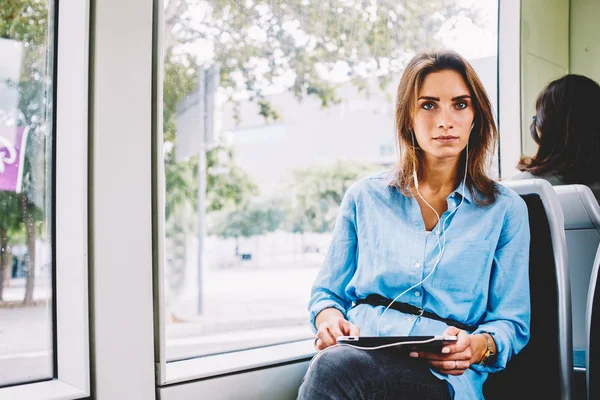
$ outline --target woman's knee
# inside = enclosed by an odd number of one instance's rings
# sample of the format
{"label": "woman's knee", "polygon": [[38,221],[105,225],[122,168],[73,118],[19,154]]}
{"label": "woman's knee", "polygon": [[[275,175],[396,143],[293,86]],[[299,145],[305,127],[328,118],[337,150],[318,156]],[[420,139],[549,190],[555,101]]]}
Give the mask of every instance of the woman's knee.
{"label": "woman's knee", "polygon": [[371,384],[364,378],[369,376],[363,372],[368,368],[368,360],[370,356],[357,349],[342,347],[336,347],[318,353],[312,361],[299,392],[299,399],[363,399],[363,393],[370,391],[365,387]]}
{"label": "woman's knee", "polygon": [[315,356],[309,368],[309,372],[313,373],[321,379],[326,377],[335,379],[346,378],[355,379],[360,376],[363,376],[364,371],[370,369],[376,364],[372,359],[372,355],[366,353],[365,351],[349,347],[340,346],[323,351]]}

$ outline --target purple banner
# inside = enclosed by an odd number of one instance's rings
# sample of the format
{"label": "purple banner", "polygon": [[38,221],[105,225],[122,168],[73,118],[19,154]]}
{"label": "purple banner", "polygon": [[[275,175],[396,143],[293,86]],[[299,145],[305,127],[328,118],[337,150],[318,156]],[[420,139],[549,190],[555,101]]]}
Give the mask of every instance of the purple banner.
{"label": "purple banner", "polygon": [[28,127],[14,127],[0,126],[0,191],[8,191],[20,193],[21,189],[24,163],[25,148],[27,140]]}

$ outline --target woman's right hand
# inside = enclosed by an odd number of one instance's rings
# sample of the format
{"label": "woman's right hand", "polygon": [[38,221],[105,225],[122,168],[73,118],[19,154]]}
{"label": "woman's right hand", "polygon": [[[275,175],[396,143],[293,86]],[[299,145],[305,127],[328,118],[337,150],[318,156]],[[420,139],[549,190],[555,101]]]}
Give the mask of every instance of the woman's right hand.
{"label": "woman's right hand", "polygon": [[327,308],[319,313],[316,319],[317,327],[317,332],[315,342],[316,349],[320,351],[337,343],[337,337],[342,336],[358,336],[360,332],[359,328],[346,320],[341,312],[334,308]]}

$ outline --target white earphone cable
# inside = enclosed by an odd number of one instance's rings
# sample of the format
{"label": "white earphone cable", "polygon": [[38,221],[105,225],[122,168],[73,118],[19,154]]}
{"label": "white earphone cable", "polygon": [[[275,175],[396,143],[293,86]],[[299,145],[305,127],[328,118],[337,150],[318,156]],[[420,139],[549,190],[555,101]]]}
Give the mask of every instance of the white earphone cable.
{"label": "white earphone cable", "polygon": [[[404,291],[394,298],[382,313],[378,320],[376,336],[379,336],[380,328],[380,324],[383,316],[392,305],[402,296],[411,290],[425,282],[433,273],[437,267],[444,253],[446,245],[446,233],[445,224],[464,202],[464,193],[465,189],[468,166],[469,139],[467,141],[465,156],[465,171],[462,183],[463,183],[461,200],[459,204],[442,222],[438,213],[421,195],[418,188],[418,181],[416,167],[413,159],[413,179],[417,193],[426,205],[433,210],[438,220],[436,236],[439,251],[439,255],[432,269],[428,275],[419,282]],[[440,224],[442,224],[441,229],[441,233],[443,237],[443,246],[440,242],[439,235],[440,237]],[[414,147],[414,131],[412,134],[413,149]],[[471,130],[472,131],[474,125],[472,125]]]}

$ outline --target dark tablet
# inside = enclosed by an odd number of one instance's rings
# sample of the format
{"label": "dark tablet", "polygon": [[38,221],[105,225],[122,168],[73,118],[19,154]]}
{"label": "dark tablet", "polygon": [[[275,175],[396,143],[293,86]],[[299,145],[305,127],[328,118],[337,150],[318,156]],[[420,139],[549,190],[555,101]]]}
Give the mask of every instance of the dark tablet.
{"label": "dark tablet", "polygon": [[457,336],[341,336],[337,338],[338,344],[345,345],[349,345],[366,348],[383,348],[398,347],[406,350],[427,351],[432,352],[441,350],[444,346],[452,344],[458,340]]}

